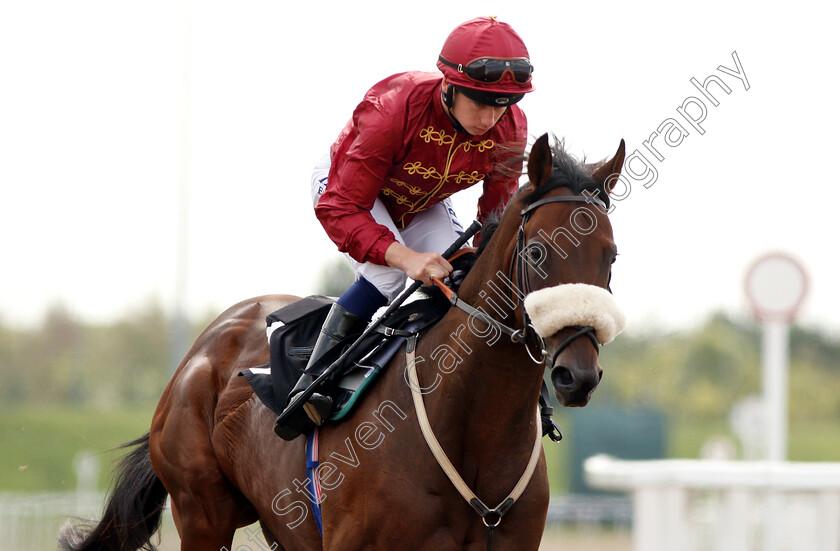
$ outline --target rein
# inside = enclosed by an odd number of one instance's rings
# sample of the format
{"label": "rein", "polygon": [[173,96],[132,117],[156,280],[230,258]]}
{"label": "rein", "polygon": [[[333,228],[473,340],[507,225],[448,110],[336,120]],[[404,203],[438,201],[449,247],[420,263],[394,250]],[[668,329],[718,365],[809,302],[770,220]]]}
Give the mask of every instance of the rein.
{"label": "rein", "polygon": [[[526,469],[508,496],[496,508],[491,509],[479,499],[464,481],[451,462],[435,436],[427,415],[416,370],[415,353],[418,335],[416,334],[407,340],[406,357],[408,374],[415,410],[424,439],[439,465],[460,494],[479,515],[488,529],[487,550],[491,549],[494,529],[499,525],[503,516],[523,493],[535,471],[541,449],[541,418],[539,405],[536,412],[535,441]],[[459,299],[456,293],[440,280],[433,277],[432,281],[444,294],[453,306],[486,323],[497,327],[515,343],[523,344],[532,362],[549,367],[554,364],[558,355],[579,337],[586,336],[599,352],[599,344],[593,326],[573,326],[577,331],[562,342],[550,358],[543,339],[531,323],[522,298],[517,296],[518,303],[515,308],[522,307],[524,324],[523,329],[514,329]],[[527,296],[531,291],[527,267],[521,258],[526,248],[526,238],[525,225],[533,212],[542,205],[560,202],[580,202],[594,204],[606,210],[605,204],[598,198],[591,196],[559,196],[538,200],[521,211],[521,220],[512,262],[512,269],[523,292],[522,297]],[[538,346],[538,358],[533,354],[529,345],[529,338]]]}

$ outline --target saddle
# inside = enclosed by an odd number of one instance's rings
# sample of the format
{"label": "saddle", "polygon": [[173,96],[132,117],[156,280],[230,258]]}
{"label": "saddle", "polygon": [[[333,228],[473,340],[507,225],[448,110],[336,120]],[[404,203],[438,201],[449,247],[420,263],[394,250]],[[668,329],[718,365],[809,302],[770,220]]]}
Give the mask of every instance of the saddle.
{"label": "saddle", "polygon": [[[332,377],[326,380],[319,391],[332,396],[334,405],[330,420],[337,421],[347,416],[405,342],[407,337],[421,332],[441,319],[451,305],[442,294],[433,289],[401,307],[361,342]],[[269,338],[270,362],[241,372],[264,405],[278,415],[287,407],[288,396],[307,364],[322,325],[334,300],[328,297],[313,294],[270,314],[265,320],[271,333]],[[355,335],[328,352],[320,361],[331,365],[355,339]]]}

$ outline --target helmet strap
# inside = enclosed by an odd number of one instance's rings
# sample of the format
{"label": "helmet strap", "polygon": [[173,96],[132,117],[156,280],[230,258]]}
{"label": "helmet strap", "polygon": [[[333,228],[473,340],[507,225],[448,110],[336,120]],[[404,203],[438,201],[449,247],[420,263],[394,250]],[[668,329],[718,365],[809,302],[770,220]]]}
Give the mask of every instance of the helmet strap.
{"label": "helmet strap", "polygon": [[445,89],[442,89],[441,94],[441,98],[446,108],[445,110],[449,119],[450,119],[456,132],[468,133],[466,130],[455,117],[452,112],[454,104],[454,96],[455,88],[452,84],[447,84]]}

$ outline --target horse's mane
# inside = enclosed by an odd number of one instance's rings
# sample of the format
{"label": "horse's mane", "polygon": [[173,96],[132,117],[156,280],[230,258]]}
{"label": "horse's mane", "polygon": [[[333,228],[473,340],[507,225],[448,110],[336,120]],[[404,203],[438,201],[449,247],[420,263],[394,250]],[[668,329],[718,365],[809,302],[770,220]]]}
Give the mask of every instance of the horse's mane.
{"label": "horse's mane", "polygon": [[[576,158],[566,151],[564,141],[555,136],[552,151],[554,169],[549,181],[534,190],[530,182],[520,187],[514,195],[515,199],[521,195],[527,193],[522,199],[525,206],[529,206],[555,189],[562,187],[567,188],[575,194],[582,194],[586,191],[591,195],[597,195],[609,209],[609,194],[592,179],[592,166]],[[485,221],[481,234],[481,239],[477,253],[481,254],[494,234],[503,215],[504,211],[497,211],[490,214]],[[509,201],[505,211],[513,202]]]}

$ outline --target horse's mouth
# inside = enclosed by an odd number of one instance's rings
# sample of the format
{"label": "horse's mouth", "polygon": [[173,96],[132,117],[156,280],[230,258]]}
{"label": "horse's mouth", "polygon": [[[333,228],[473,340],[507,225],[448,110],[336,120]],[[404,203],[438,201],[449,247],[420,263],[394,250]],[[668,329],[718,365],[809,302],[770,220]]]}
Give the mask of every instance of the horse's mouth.
{"label": "horse's mouth", "polygon": [[583,407],[587,405],[602,376],[602,369],[597,365],[585,370],[580,370],[560,365],[556,365],[551,372],[551,378],[555,393],[561,405],[565,407]]}

